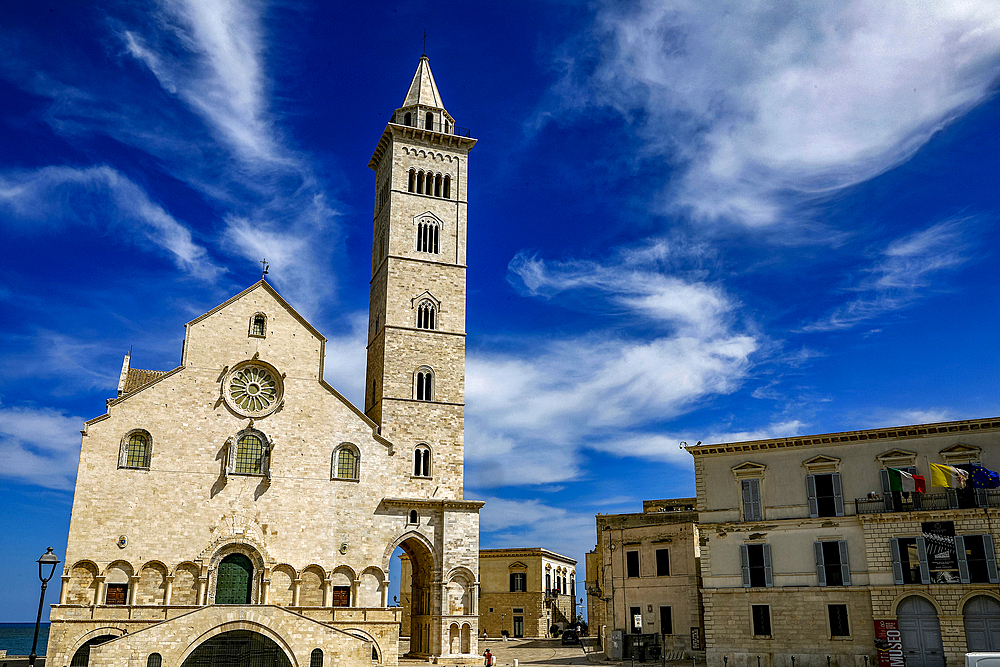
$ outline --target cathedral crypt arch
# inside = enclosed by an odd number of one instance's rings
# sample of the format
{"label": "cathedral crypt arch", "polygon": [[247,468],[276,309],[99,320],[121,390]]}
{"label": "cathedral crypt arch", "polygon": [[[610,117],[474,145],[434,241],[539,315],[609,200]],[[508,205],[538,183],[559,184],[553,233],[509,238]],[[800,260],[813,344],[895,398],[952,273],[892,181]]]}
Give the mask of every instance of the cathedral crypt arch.
{"label": "cathedral crypt arch", "polygon": [[182,667],[293,667],[285,652],[276,642],[260,633],[249,630],[232,630],[215,635],[203,642],[189,654],[182,664]]}

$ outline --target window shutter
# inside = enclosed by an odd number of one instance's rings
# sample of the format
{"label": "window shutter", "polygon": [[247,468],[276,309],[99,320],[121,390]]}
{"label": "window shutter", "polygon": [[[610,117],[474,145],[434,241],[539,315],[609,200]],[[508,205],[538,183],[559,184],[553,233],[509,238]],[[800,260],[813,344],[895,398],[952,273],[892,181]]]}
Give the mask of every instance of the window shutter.
{"label": "window shutter", "polygon": [[917,547],[919,562],[920,575],[922,584],[926,585],[930,583],[929,571],[927,557],[926,541],[924,537],[921,536],[916,538]]}
{"label": "window shutter", "polygon": [[741,485],[743,508],[743,520],[747,521],[752,519],[751,512],[750,481],[752,480],[742,480]]}
{"label": "window shutter", "polygon": [[842,583],[845,586],[851,586],[850,568],[847,543],[845,540],[838,541],[840,556],[840,560]]}
{"label": "window shutter", "polygon": [[823,543],[818,541],[814,543],[814,547],[815,559],[818,578],[818,586],[827,586],[823,548]]}
{"label": "window shutter", "polygon": [[807,475],[806,478],[809,515],[812,519],[818,517],[818,503],[816,493],[815,475]]}
{"label": "window shutter", "polygon": [[890,549],[892,561],[892,565],[894,584],[896,585],[900,585],[904,584],[899,543],[897,538],[890,538]]}
{"label": "window shutter", "polygon": [[756,479],[747,479],[742,481],[744,504],[744,521],[751,521],[762,520],[760,489],[760,480]]}
{"label": "window shutter", "polygon": [[885,509],[888,513],[894,511],[891,488],[887,469],[884,468],[880,470],[880,477],[882,486],[883,496],[885,503]]}
{"label": "window shutter", "polygon": [[1000,577],[998,577],[998,572],[993,540],[991,535],[987,534],[982,536],[984,549],[988,570],[989,582],[995,584],[1000,582]]}
{"label": "window shutter", "polygon": [[743,583],[743,587],[750,588],[749,558],[748,560],[748,545],[742,544],[740,547],[740,557]]}
{"label": "window shutter", "polygon": [[841,477],[840,473],[833,473],[831,476],[834,496],[836,517],[844,516],[844,502],[843,498]]}
{"label": "window shutter", "polygon": [[769,587],[773,587],[773,581],[771,559],[770,544],[762,544],[763,553],[765,582],[765,586]]}
{"label": "window shutter", "polygon": [[960,579],[963,584],[971,583],[964,541],[964,536],[955,536],[954,541],[957,557]]}

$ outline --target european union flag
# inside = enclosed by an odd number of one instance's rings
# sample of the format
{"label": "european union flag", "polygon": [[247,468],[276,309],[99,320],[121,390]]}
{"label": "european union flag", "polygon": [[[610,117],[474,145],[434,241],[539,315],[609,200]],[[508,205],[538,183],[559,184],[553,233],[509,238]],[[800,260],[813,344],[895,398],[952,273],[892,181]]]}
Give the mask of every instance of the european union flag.
{"label": "european union flag", "polygon": [[972,486],[975,488],[992,489],[1000,487],[1000,475],[996,472],[979,465],[972,464]]}

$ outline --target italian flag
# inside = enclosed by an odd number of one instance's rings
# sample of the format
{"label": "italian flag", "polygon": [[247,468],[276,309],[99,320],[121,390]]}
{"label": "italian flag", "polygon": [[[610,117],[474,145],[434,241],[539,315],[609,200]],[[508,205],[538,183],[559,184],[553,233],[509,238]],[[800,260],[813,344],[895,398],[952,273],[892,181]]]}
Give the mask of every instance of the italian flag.
{"label": "italian flag", "polygon": [[893,491],[911,492],[926,493],[926,486],[924,477],[910,474],[900,470],[889,468],[888,473],[890,488]]}

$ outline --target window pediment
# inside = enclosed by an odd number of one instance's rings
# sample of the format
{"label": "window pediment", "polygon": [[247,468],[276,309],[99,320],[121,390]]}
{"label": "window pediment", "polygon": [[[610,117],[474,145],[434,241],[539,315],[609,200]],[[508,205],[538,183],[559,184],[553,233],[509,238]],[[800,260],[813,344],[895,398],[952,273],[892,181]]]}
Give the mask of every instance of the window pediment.
{"label": "window pediment", "polygon": [[950,465],[974,463],[979,463],[982,449],[979,447],[962,443],[957,443],[940,451],[941,458],[945,463]]}
{"label": "window pediment", "polygon": [[430,210],[413,217],[413,224],[416,225],[421,223],[428,224],[434,224],[441,226],[444,224],[442,220],[435,215]]}
{"label": "window pediment", "polygon": [[509,569],[527,569],[527,565],[522,562],[518,561],[515,561],[515,562],[509,565]]}
{"label": "window pediment", "polygon": [[748,461],[733,467],[732,471],[737,480],[753,478],[762,478],[767,467],[765,465]]}
{"label": "window pediment", "polygon": [[823,455],[818,455],[803,462],[803,465],[807,470],[809,474],[814,474],[835,473],[839,472],[840,458]]}
{"label": "window pediment", "polygon": [[876,459],[885,467],[899,468],[904,467],[913,467],[916,465],[917,453],[908,450],[898,449],[891,449],[877,456]]}
{"label": "window pediment", "polygon": [[411,308],[416,308],[419,303],[424,300],[430,300],[435,307],[439,309],[441,304],[440,300],[435,297],[431,292],[425,290],[425,291],[411,299]]}

